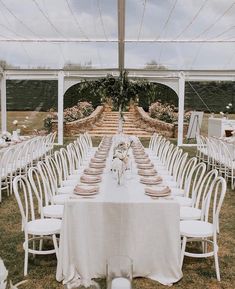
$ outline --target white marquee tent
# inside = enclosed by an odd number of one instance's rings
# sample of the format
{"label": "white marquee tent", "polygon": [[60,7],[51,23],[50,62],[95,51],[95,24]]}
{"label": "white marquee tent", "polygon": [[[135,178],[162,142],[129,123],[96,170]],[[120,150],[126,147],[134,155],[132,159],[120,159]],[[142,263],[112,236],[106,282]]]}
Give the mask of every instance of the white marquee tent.
{"label": "white marquee tent", "polygon": [[178,144],[182,145],[183,135],[184,93],[185,81],[235,81],[235,1],[229,0],[92,0],[0,0],[0,67],[1,89],[1,118],[2,130],[7,130],[6,80],[18,79],[58,80],[58,142],[63,144],[63,99],[65,91],[70,87],[85,78],[94,79],[110,73],[114,75],[119,75],[119,71],[125,69],[129,71],[129,76],[135,78],[144,78],[167,85],[177,92],[179,99],[179,123]]}

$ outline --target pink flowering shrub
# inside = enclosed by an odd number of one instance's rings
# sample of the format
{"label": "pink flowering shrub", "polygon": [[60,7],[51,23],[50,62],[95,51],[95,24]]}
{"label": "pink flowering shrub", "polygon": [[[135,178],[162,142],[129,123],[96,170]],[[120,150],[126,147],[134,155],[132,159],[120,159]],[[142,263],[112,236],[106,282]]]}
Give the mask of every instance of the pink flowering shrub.
{"label": "pink flowering shrub", "polygon": [[75,121],[82,118],[89,116],[94,110],[94,109],[91,103],[87,102],[83,101],[85,102],[78,102],[78,104],[72,107],[68,108],[67,107],[64,111],[64,121],[69,122]]}
{"label": "pink flowering shrub", "polygon": [[[174,105],[166,104],[162,104],[162,103],[158,101],[156,102],[151,104],[151,105],[149,108],[149,113],[152,118],[156,118],[162,121],[169,123],[177,122],[178,120],[178,113],[176,112],[176,108]],[[184,116],[184,119],[186,122],[189,121],[190,117],[190,112],[186,112]]]}
{"label": "pink flowering shrub", "polygon": [[[64,109],[64,121],[66,122],[70,122],[78,120],[88,116],[94,111],[94,109],[91,103],[85,101],[83,102],[78,102],[75,106]],[[57,113],[52,110],[50,110],[50,112],[44,120],[44,126],[47,130],[51,131],[52,121],[53,120],[57,119]]]}

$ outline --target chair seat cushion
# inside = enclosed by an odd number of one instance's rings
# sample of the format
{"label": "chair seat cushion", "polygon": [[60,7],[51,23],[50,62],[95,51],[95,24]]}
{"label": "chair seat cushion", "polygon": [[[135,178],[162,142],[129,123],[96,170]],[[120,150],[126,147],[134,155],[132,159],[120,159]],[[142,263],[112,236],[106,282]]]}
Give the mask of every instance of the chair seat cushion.
{"label": "chair seat cushion", "polygon": [[184,190],[173,186],[171,185],[167,182],[167,185],[171,188],[171,192],[172,196],[179,196],[183,197],[184,195]]}
{"label": "chair seat cushion", "polygon": [[61,195],[57,195],[53,196],[53,203],[59,205],[64,205],[67,200],[69,199],[70,195],[71,194],[59,194]]}
{"label": "chair seat cushion", "polygon": [[58,234],[60,233],[61,225],[61,220],[57,219],[39,219],[28,222],[27,225],[28,233],[32,235],[47,235]]}
{"label": "chair seat cushion", "polygon": [[201,238],[206,237],[211,237],[213,234],[213,225],[210,223],[202,221],[196,220],[182,220],[184,221],[180,221],[180,232],[181,236],[192,237],[192,238],[201,237]]}
{"label": "chair seat cushion", "polygon": [[43,206],[43,211],[44,217],[51,218],[62,218],[63,216],[64,206],[62,205],[49,205],[44,207]]}
{"label": "chair seat cushion", "polygon": [[80,179],[80,175],[76,174],[73,174],[68,176],[68,180],[74,180],[79,181]]}
{"label": "chair seat cushion", "polygon": [[196,208],[188,207],[182,207],[181,205],[180,210],[180,219],[183,220],[200,220],[201,216],[201,210]]}
{"label": "chair seat cushion", "polygon": [[73,186],[74,188],[77,184],[79,182],[75,179],[76,180],[66,180],[62,181],[62,186],[69,187],[67,186],[72,187]]}
{"label": "chair seat cushion", "polygon": [[75,185],[71,186],[67,186],[58,188],[58,194],[72,194],[74,190],[75,186]]}
{"label": "chair seat cushion", "polygon": [[192,199],[187,197],[175,196],[174,198],[180,205],[181,206],[185,206],[189,207],[192,206]]}

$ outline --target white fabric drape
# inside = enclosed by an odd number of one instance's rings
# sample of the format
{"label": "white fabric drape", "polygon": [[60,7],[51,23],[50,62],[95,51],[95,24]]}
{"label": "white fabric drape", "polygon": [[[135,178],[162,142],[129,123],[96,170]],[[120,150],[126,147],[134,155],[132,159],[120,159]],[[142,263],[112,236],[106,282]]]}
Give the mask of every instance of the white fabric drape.
{"label": "white fabric drape", "polygon": [[105,267],[107,258],[113,255],[126,255],[133,259],[134,267],[134,276],[144,276],[158,281],[163,284],[170,284],[178,281],[182,276],[180,265],[180,257],[179,206],[175,201],[162,199],[154,200],[144,194],[144,185],[139,182],[139,178],[134,164],[131,176],[129,174],[121,185],[118,185],[110,171],[111,159],[111,155],[107,162],[107,167],[106,172],[102,175],[103,180],[100,186],[100,192],[95,198],[89,199],[82,198],[69,200],[65,205],[64,215],[60,240],[60,246],[59,257],[56,276],[58,281],[65,281],[63,283],[90,286],[92,278],[101,277],[105,277],[106,269]]}

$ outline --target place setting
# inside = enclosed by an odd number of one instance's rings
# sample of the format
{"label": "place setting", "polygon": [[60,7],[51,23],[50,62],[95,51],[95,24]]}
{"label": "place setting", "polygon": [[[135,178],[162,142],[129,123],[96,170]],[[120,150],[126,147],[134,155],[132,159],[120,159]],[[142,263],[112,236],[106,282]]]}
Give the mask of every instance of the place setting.
{"label": "place setting", "polygon": [[155,200],[164,199],[168,200],[173,199],[171,196],[171,190],[169,186],[164,186],[163,183],[163,179],[158,173],[154,166],[150,161],[148,154],[144,152],[144,150],[140,153],[133,153],[137,167],[138,171],[137,172],[140,177],[140,183],[141,183],[148,186],[144,188],[144,194],[148,196]]}
{"label": "place setting", "polygon": [[145,194],[153,199],[160,199],[173,200],[173,197],[171,197],[171,189],[167,186],[165,187],[154,187],[156,188],[150,187],[145,187]]}
{"label": "place setting", "polygon": [[69,199],[86,198],[94,198],[98,193],[99,195],[99,187],[97,186],[85,185],[79,185],[79,184],[74,188],[73,195],[69,197],[71,198]]}

